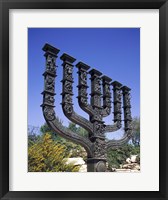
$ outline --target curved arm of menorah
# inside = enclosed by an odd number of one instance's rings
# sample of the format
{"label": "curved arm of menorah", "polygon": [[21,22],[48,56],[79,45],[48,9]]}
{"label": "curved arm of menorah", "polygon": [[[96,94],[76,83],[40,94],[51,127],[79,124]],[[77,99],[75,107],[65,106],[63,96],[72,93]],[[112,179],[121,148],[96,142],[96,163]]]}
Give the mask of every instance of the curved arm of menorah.
{"label": "curved arm of menorah", "polygon": [[73,102],[72,104],[73,88],[73,63],[75,60],[74,58],[69,55],[64,53],[60,58],[63,60],[63,65],[62,63],[63,69],[63,75],[62,86],[63,84],[62,91],[62,105],[63,111],[66,117],[73,122],[79,125],[85,129],[89,132],[93,132],[93,126],[91,122],[78,114],[74,111]]}
{"label": "curved arm of menorah", "polygon": [[114,124],[110,125],[106,125],[105,129],[105,133],[109,132],[113,132],[119,130],[121,127],[121,88],[122,84],[116,81],[115,81],[112,83],[113,87],[113,97],[114,113],[113,111],[114,115]]}
{"label": "curved arm of menorah", "polygon": [[66,117],[73,122],[79,125],[85,129],[89,132],[93,132],[93,127],[92,123],[91,123],[86,119],[75,112],[72,105],[64,104],[63,107],[63,111]]}
{"label": "curved arm of menorah", "polygon": [[[92,156],[92,152],[91,147],[92,149],[92,144],[89,139],[85,138],[84,137],[72,132],[66,128],[60,123],[56,117],[54,109],[54,105],[55,99],[54,100],[55,92],[55,85],[56,69],[56,62],[57,54],[59,53],[59,49],[56,48],[48,44],[45,44],[43,48],[43,52],[44,50],[45,52],[44,56],[46,57],[46,68],[44,74],[43,73],[44,79],[44,91],[42,92],[43,98],[43,102],[42,106],[43,112],[44,117],[47,123],[52,129],[55,133],[56,132],[65,138],[73,141],[80,144],[85,148],[88,153],[88,154]],[[64,84],[68,87],[66,88],[68,91],[69,85],[68,81],[71,82],[73,81],[71,75],[71,69],[67,68],[69,70],[67,71],[66,72],[67,78],[67,82],[64,81]],[[71,102],[71,98],[69,98],[65,95],[70,95],[67,93],[65,93],[64,96],[65,105]],[[78,116],[80,122],[82,121],[80,117]]]}
{"label": "curved arm of menorah", "polygon": [[124,85],[121,89],[123,94],[123,101],[124,117],[124,130],[125,132],[123,138],[119,140],[112,140],[107,143],[107,148],[117,148],[128,142],[132,136],[132,120],[131,113],[130,96],[130,88],[129,88],[125,86]]}
{"label": "curved arm of menorah", "polygon": [[120,129],[121,127],[121,123],[115,122],[114,124],[110,125],[106,125],[105,128],[105,133],[110,132],[114,132]]}
{"label": "curved arm of menorah", "polygon": [[47,106],[43,106],[43,114],[45,119],[47,123],[52,129],[53,131],[57,133],[63,137],[76,143],[79,144],[84,147],[87,152],[89,156],[92,156],[92,143],[86,138],[75,133],[68,129],[64,126],[62,124],[58,119],[55,114],[55,112],[53,108]]}
{"label": "curved arm of menorah", "polygon": [[123,137],[119,140],[112,140],[108,142],[107,143],[107,149],[111,148],[114,149],[118,148],[122,146],[127,143],[128,143],[129,139],[130,140],[132,132],[133,131],[130,130],[126,131]]}
{"label": "curved arm of menorah", "polygon": [[78,62],[76,65],[76,66],[78,69],[78,87],[77,85],[78,89],[78,102],[81,109],[85,111],[85,112],[91,116],[92,114],[93,116],[93,110],[92,106],[88,103],[88,96],[87,89],[88,87],[87,82],[87,78],[88,72],[87,72],[90,68],[91,67],[82,62]]}

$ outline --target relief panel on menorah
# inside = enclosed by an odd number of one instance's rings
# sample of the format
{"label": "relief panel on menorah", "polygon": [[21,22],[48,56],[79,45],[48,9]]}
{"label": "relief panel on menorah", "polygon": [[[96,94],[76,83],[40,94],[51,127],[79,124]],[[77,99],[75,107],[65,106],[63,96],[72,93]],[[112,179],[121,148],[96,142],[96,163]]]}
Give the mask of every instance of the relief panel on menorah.
{"label": "relief panel on menorah", "polygon": [[118,113],[114,115],[114,121],[121,121],[121,113]]}
{"label": "relief panel on menorah", "polygon": [[121,103],[115,103],[114,106],[114,113],[121,113]]}
{"label": "relief panel on menorah", "polygon": [[106,97],[103,99],[104,105],[104,107],[108,107],[111,108],[111,98],[110,97]]}
{"label": "relief panel on menorah", "polygon": [[101,95],[101,78],[97,77],[94,79],[94,91],[100,93]]}
{"label": "relief panel on menorah", "polygon": [[52,56],[49,54],[48,54],[46,58],[46,71],[52,74],[56,74],[56,67],[55,62],[56,58]]}
{"label": "relief panel on menorah", "polygon": [[117,89],[118,90],[114,90],[114,102],[121,102],[121,91]]}
{"label": "relief panel on menorah", "polygon": [[111,114],[111,108],[109,107],[105,107],[103,110],[103,115],[105,115],[106,116]]}
{"label": "relief panel on menorah", "polygon": [[106,150],[106,142],[104,140],[97,138],[96,137],[96,141],[94,143],[94,156],[97,158],[105,159],[106,157],[106,153],[107,155]]}
{"label": "relief panel on menorah", "polygon": [[128,121],[125,121],[125,130],[133,128],[132,127],[132,125],[130,120],[126,120]]}
{"label": "relief panel on menorah", "polygon": [[86,71],[82,71],[82,69],[79,73],[79,84],[85,86],[87,86],[87,72]]}
{"label": "relief panel on menorah", "polygon": [[102,123],[95,121],[94,124],[94,131],[93,131],[95,135],[94,136],[106,137],[105,136],[104,134],[105,130],[105,125],[106,124]]}
{"label": "relief panel on menorah", "polygon": [[110,97],[111,96],[110,89],[110,85],[106,84],[103,89],[104,91],[104,93],[105,95]]}
{"label": "relief panel on menorah", "polygon": [[125,119],[130,120],[132,120],[130,108],[128,107],[126,108],[125,109]]}
{"label": "relief panel on menorah", "polygon": [[63,104],[63,110],[65,114],[72,114],[73,110],[73,108],[72,104],[65,103],[67,104]]}
{"label": "relief panel on menorah", "polygon": [[55,78],[53,76],[47,75],[45,81],[45,90],[50,91],[48,92],[54,93],[55,85]]}
{"label": "relief panel on menorah", "polygon": [[130,102],[130,95],[129,94],[125,94],[124,103],[125,106],[130,107],[131,107]]}
{"label": "relief panel on menorah", "polygon": [[79,88],[78,87],[79,95],[79,96],[86,97],[87,97],[88,93],[87,92],[87,88],[83,86]]}
{"label": "relief panel on menorah", "polygon": [[94,113],[91,117],[92,121],[102,121],[102,109],[96,108],[94,108],[93,113]]}
{"label": "relief panel on menorah", "polygon": [[63,97],[63,103],[67,103],[72,104],[72,95],[70,94],[64,94]]}
{"label": "relief panel on menorah", "polygon": [[101,99],[99,95],[94,95],[91,99],[91,104],[94,106],[101,107]]}
{"label": "relief panel on menorah", "polygon": [[85,97],[80,97],[80,102],[85,106],[89,105],[88,104],[87,98]]}
{"label": "relief panel on menorah", "polygon": [[64,68],[64,72],[63,79],[69,80],[69,81],[73,82],[73,76],[72,78],[73,71],[73,67],[71,65],[65,64]]}
{"label": "relief panel on menorah", "polygon": [[48,106],[47,105],[44,109],[44,114],[47,120],[51,121],[55,119],[55,112],[53,108]]}
{"label": "relief panel on menorah", "polygon": [[72,82],[71,82],[67,80],[66,79],[63,86],[64,88],[64,93],[74,94],[72,92],[73,89]]}
{"label": "relief panel on menorah", "polygon": [[49,105],[54,106],[54,102],[55,102],[54,96],[51,95],[47,93],[45,93],[44,98],[44,103]]}

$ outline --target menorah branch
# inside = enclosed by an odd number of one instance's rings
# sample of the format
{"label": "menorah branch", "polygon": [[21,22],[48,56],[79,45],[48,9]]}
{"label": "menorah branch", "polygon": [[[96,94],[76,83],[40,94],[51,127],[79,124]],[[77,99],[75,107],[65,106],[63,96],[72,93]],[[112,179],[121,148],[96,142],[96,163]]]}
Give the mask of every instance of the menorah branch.
{"label": "menorah branch", "polygon": [[84,147],[87,152],[88,156],[91,157],[93,156],[92,149],[92,144],[88,139],[73,132],[64,126],[62,124],[56,117],[55,115],[54,120],[51,121],[47,119],[47,117],[44,113],[44,116],[48,125],[50,125],[48,126],[52,128],[52,130],[53,130],[57,133],[64,138],[72,141],[77,144],[79,144]]}
{"label": "menorah branch", "polygon": [[110,125],[106,125],[105,128],[105,133],[111,132],[115,132],[115,131],[119,130],[119,128],[117,122],[113,123],[115,124]]}
{"label": "menorah branch", "polygon": [[114,109],[113,107],[114,121],[113,119],[114,123],[115,124],[110,125],[106,125],[105,129],[105,133],[110,132],[114,132],[120,129],[121,127],[121,88],[122,84],[116,81],[115,81],[111,83],[113,87],[113,101]]}
{"label": "menorah branch", "polygon": [[128,143],[128,142],[130,139],[130,135],[131,134],[127,133],[119,140],[112,140],[107,142],[107,149],[111,149],[109,148],[114,149],[116,149],[120,147],[121,147],[127,143]]}
{"label": "menorah branch", "polygon": [[[127,143],[130,139],[132,135],[132,126],[131,122],[132,122],[131,112],[130,108],[131,110],[130,97],[130,91],[131,89],[125,86],[124,86],[120,88],[122,90],[123,98],[123,102],[124,118],[124,136],[119,140],[112,140],[107,143],[107,148],[117,148],[122,146]],[[115,83],[115,85],[117,84],[118,86],[118,83]],[[116,99],[115,101],[117,102],[118,100]]]}
{"label": "menorah branch", "polygon": [[90,115],[89,116],[93,115],[93,111],[92,107],[88,102],[88,95],[87,90],[88,86],[87,83],[87,79],[88,71],[87,70],[91,67],[82,62],[80,62],[76,64],[76,66],[78,69],[78,87],[77,85],[78,89],[78,101],[80,108],[86,112],[86,113]]}
{"label": "menorah branch", "polygon": [[63,69],[63,75],[62,86],[63,84],[62,91],[62,108],[65,115],[68,119],[84,128],[89,132],[93,132],[93,127],[92,123],[83,117],[78,114],[74,111],[72,99],[73,93],[73,63],[75,60],[74,58],[64,53],[61,57],[61,60],[63,60],[63,65],[62,63]]}
{"label": "menorah branch", "polygon": [[45,84],[44,85],[44,91],[42,92],[43,96],[43,104],[41,105],[43,112],[44,117],[47,123],[52,129],[55,132],[59,134],[63,137],[71,140],[82,145],[86,150],[88,153],[88,155],[92,156],[92,144],[89,139],[83,137],[75,133],[74,133],[66,128],[60,123],[56,117],[54,109],[54,105],[55,99],[54,100],[55,92],[55,88],[56,68],[56,61],[57,55],[59,52],[59,50],[55,48],[48,44],[44,44],[46,45],[42,48],[45,52],[46,62],[46,67],[45,71],[43,75]]}
{"label": "menorah branch", "polygon": [[111,84],[112,79],[106,76],[104,76],[102,77],[103,93],[103,117],[106,117],[110,115],[111,113],[111,94],[110,90],[111,92],[110,86],[110,82]]}

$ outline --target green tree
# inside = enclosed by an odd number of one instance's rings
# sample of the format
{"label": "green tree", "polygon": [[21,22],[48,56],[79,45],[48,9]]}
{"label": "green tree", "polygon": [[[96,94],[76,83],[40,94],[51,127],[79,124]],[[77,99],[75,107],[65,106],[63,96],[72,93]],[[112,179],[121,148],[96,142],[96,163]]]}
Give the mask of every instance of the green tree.
{"label": "green tree", "polygon": [[68,128],[69,129],[74,132],[82,136],[87,137],[88,136],[88,132],[83,128],[79,126],[78,127],[75,123],[71,122],[70,121]]}
{"label": "green tree", "polygon": [[88,137],[88,131],[87,131],[83,128],[79,126],[77,132],[78,134],[84,137]]}
{"label": "green tree", "polygon": [[29,125],[28,128],[28,146],[30,146],[36,143],[40,138],[39,131],[39,127],[37,127]]}
{"label": "green tree", "polygon": [[138,155],[138,160],[139,158],[138,162],[140,162],[140,155],[139,157],[140,153],[140,148],[139,146],[135,146],[131,144],[127,144],[122,147],[114,150],[110,149],[109,150],[107,153],[107,160],[109,167],[118,168],[120,167],[120,165],[125,163],[126,159],[132,155]]}
{"label": "green tree", "polygon": [[132,126],[133,131],[132,134],[132,142],[134,146],[140,146],[140,118],[136,117],[134,119],[133,117]]}
{"label": "green tree", "polygon": [[70,130],[76,133],[77,133],[78,128],[77,127],[75,123],[71,122],[70,121],[68,128]]}
{"label": "green tree", "polygon": [[47,133],[50,134],[52,139],[56,141],[59,141],[61,144],[62,141],[66,141],[65,140],[64,138],[60,136],[49,127],[47,123],[46,123],[40,127],[40,130],[42,135]]}
{"label": "green tree", "polygon": [[33,135],[28,135],[28,145],[29,147],[36,143],[40,140],[40,135],[32,134]]}
{"label": "green tree", "polygon": [[36,143],[28,148],[28,168],[29,172],[75,172],[79,171],[79,166],[75,166],[72,164],[66,164],[67,159],[69,155],[68,154],[66,151],[66,147],[64,145],[57,143],[51,138],[51,134],[47,133],[42,136],[41,140]]}
{"label": "green tree", "polygon": [[41,133],[45,134],[47,132],[52,132],[51,128],[46,124],[48,123],[46,123],[40,127],[40,129]]}
{"label": "green tree", "polygon": [[137,160],[139,164],[140,162],[140,118],[136,117],[134,117],[132,123],[132,135],[131,140],[127,143],[129,144],[124,145],[124,146],[114,150],[110,149],[109,150],[107,153],[107,159],[109,167],[119,168],[120,165],[125,163],[126,159],[132,155],[136,155],[138,156]]}

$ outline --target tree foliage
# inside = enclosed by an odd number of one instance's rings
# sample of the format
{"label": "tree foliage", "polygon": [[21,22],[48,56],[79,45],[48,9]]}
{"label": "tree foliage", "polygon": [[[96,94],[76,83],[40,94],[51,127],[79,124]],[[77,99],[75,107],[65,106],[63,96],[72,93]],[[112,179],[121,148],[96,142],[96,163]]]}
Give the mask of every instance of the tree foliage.
{"label": "tree foliage", "polygon": [[132,122],[133,133],[132,134],[132,142],[134,146],[140,146],[140,118],[135,117]]}
{"label": "tree foliage", "polygon": [[41,130],[42,135],[46,133],[50,134],[52,139],[56,141],[61,141],[65,139],[61,137],[49,127],[47,123],[46,123],[40,127],[40,132]]}
{"label": "tree foliage", "polygon": [[41,140],[36,143],[28,148],[28,168],[29,172],[74,172],[79,171],[79,166],[75,166],[72,164],[66,164],[66,158],[70,157],[69,156],[68,152],[66,151],[66,147],[63,145],[54,141],[49,133],[45,133],[47,134],[43,134]]}
{"label": "tree foliage", "polygon": [[72,131],[82,136],[87,137],[88,136],[88,132],[83,128],[79,126],[78,126],[74,123],[70,122],[68,128]]}
{"label": "tree foliage", "polygon": [[111,167],[118,168],[120,165],[125,163],[126,159],[132,155],[137,155],[138,157],[138,161],[140,164],[140,118],[137,117],[133,118],[132,125],[132,127],[133,129],[131,141],[129,141],[129,143],[120,148],[114,150],[110,149],[107,153],[107,157],[108,165]]}
{"label": "tree foliage", "polygon": [[29,124],[28,129],[28,146],[30,146],[34,144],[40,139],[40,135],[36,133],[40,132],[39,131],[39,127],[31,126]]}
{"label": "tree foliage", "polygon": [[[109,167],[118,168],[120,167],[120,165],[125,163],[126,159],[132,155],[138,155],[139,158],[140,156],[140,148],[139,146],[135,146],[131,144],[127,144],[122,147],[114,150],[109,150],[107,153],[107,160]],[[140,163],[140,160],[139,161]]]}
{"label": "tree foliage", "polygon": [[31,134],[33,135],[28,135],[28,145],[29,147],[35,144],[36,143],[40,140],[40,136],[35,134]]}

